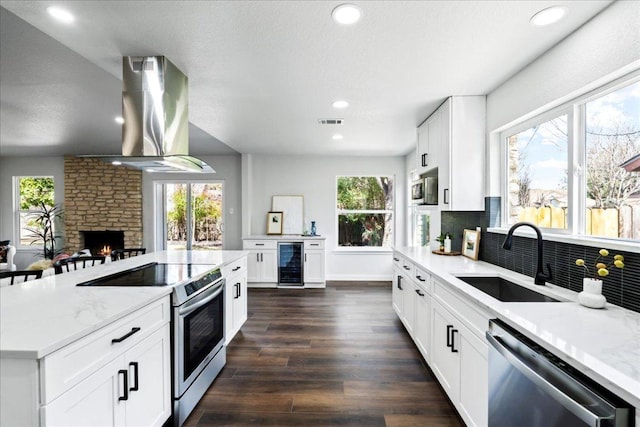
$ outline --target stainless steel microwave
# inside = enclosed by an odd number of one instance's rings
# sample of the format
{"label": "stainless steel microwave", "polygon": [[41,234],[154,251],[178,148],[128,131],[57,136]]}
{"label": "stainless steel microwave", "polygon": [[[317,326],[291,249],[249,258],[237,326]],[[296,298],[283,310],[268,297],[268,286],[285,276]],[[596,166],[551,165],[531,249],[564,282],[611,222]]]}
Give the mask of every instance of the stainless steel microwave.
{"label": "stainless steel microwave", "polygon": [[412,203],[422,205],[438,205],[438,177],[425,177],[413,183],[411,189]]}

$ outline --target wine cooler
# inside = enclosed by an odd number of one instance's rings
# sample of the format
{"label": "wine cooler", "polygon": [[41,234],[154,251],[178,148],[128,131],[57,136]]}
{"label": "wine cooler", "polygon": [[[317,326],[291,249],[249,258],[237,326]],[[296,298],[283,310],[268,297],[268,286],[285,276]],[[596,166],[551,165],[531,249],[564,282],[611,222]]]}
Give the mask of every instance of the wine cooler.
{"label": "wine cooler", "polygon": [[300,242],[285,243],[278,243],[278,284],[284,286],[303,286],[303,253],[304,245]]}

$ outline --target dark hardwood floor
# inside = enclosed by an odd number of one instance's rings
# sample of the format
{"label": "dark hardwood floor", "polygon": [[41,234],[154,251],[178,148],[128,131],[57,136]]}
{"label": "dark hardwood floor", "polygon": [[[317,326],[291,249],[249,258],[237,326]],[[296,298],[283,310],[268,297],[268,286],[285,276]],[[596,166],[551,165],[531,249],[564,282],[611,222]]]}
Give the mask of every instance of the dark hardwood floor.
{"label": "dark hardwood floor", "polygon": [[463,425],[423,360],[391,307],[391,285],[387,282],[330,282],[326,289],[289,290],[277,289],[250,289],[248,297],[248,321],[227,348],[227,365],[186,422],[186,426],[348,426],[459,426]]}

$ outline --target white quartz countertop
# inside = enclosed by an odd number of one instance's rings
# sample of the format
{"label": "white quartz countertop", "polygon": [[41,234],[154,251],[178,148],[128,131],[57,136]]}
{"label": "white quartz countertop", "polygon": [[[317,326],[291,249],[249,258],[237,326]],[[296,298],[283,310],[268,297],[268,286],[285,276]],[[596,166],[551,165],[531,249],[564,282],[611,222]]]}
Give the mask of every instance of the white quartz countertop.
{"label": "white quartz countertop", "polygon": [[[394,250],[422,266],[441,282],[446,282],[449,287],[499,318],[585,374],[612,391],[636,407],[640,409],[640,314],[608,303],[604,309],[591,309],[577,303],[577,293],[564,288],[548,284],[543,287],[533,285],[533,278],[481,261],[476,261],[460,256],[441,256],[433,254],[428,248],[399,247]],[[455,275],[498,275],[541,293],[557,298],[564,302],[548,303],[509,303],[498,301],[458,279]]]}
{"label": "white quartz countertop", "polygon": [[78,283],[98,278],[151,262],[175,264],[189,263],[210,265],[214,268],[230,263],[248,254],[244,251],[161,251],[63,274],[50,276],[8,287],[0,288],[0,358],[41,358],[90,333],[169,294],[171,287],[76,287]]}
{"label": "white quartz countertop", "polygon": [[316,236],[308,235],[251,235],[249,236],[245,236],[241,239],[246,240],[273,240],[290,241],[313,240],[325,240],[326,238],[325,236],[315,235]]}

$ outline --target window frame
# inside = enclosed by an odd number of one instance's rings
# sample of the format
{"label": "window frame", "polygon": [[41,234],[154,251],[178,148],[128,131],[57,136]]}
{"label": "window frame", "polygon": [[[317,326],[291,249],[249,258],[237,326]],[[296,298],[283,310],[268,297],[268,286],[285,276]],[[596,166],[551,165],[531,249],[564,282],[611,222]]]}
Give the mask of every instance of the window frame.
{"label": "window frame", "polygon": [[[488,228],[490,232],[506,233],[510,226],[508,222],[508,148],[506,142],[508,136],[521,132],[531,127],[545,122],[563,114],[567,114],[567,124],[568,154],[567,177],[568,192],[567,197],[568,206],[567,229],[546,228],[541,227],[542,233],[551,240],[563,241],[595,247],[605,244],[615,246],[615,249],[639,252],[637,240],[597,236],[586,234],[586,196],[587,192],[585,168],[587,163],[586,154],[587,147],[586,138],[586,105],[591,102],[627,86],[640,82],[640,71],[635,71],[561,103],[540,113],[520,121],[496,131],[499,143],[500,167],[501,221],[499,228]],[[520,233],[526,235],[533,234],[526,230]]]}
{"label": "window frame", "polygon": [[[334,187],[334,196],[333,200],[335,211],[334,220],[335,218],[335,246],[334,250],[338,252],[364,252],[368,253],[373,252],[391,252],[396,240],[397,225],[396,210],[397,183],[395,174],[341,174],[336,176]],[[392,209],[376,210],[364,210],[338,209],[338,182],[339,178],[354,178],[374,178],[387,177],[392,179],[393,187],[391,192],[392,198]],[[342,214],[368,214],[366,213],[381,214],[385,214],[390,213],[392,217],[391,225],[392,235],[390,241],[387,246],[341,246],[339,243],[339,216]]]}
{"label": "window frame", "polygon": [[49,178],[53,181],[54,191],[54,200],[55,202],[56,188],[56,181],[54,175],[17,175],[12,177],[13,201],[14,222],[13,223],[13,246],[15,246],[17,250],[28,250],[32,249],[35,250],[36,246],[31,244],[23,245],[20,238],[21,234],[21,216],[23,213],[27,214],[31,214],[39,212],[39,210],[26,210],[20,209],[21,200],[20,185],[21,178]]}

